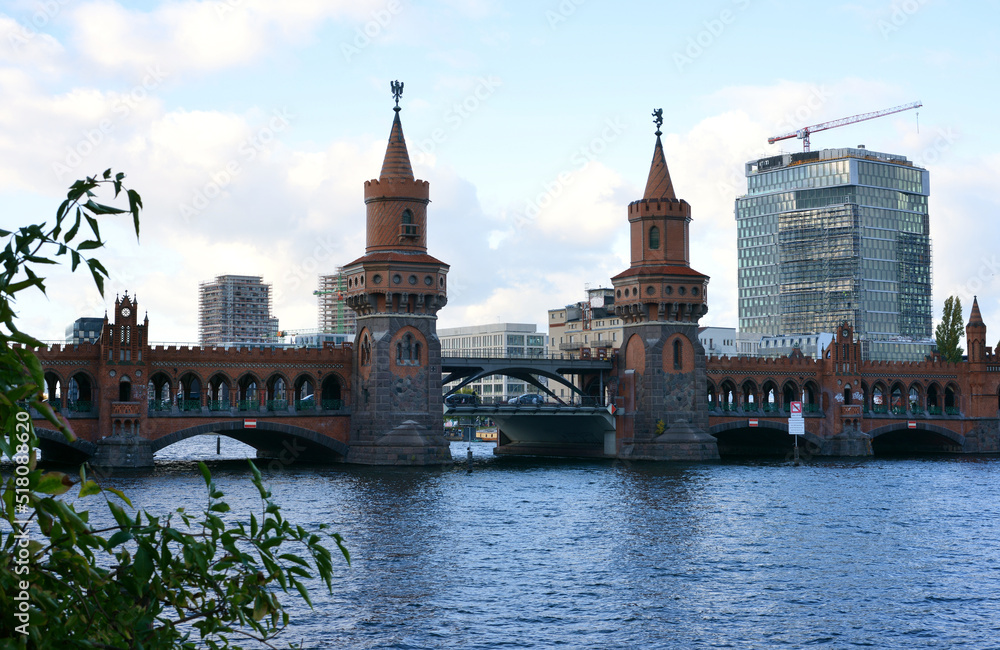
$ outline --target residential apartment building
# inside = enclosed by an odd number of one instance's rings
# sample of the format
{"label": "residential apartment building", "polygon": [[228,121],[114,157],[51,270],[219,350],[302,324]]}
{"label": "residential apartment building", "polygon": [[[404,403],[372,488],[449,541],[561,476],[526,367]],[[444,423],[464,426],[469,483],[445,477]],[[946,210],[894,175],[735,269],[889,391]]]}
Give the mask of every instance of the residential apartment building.
{"label": "residential apartment building", "polygon": [[614,315],[614,288],[601,288],[587,289],[586,300],[559,308],[548,310],[549,340],[554,351],[559,351],[571,358],[602,357],[619,348],[622,341],[622,321]]}
{"label": "residential apartment building", "polygon": [[357,331],[357,322],[356,313],[346,304],[347,280],[342,268],[337,268],[334,274],[320,276],[318,289],[315,293],[318,299],[318,328],[321,333],[343,334],[348,336],[345,340],[352,341]]}
{"label": "residential apartment building", "polygon": [[278,319],[272,315],[271,285],[262,282],[261,276],[223,275],[199,285],[199,336],[201,345],[262,344],[276,343],[278,338]]}

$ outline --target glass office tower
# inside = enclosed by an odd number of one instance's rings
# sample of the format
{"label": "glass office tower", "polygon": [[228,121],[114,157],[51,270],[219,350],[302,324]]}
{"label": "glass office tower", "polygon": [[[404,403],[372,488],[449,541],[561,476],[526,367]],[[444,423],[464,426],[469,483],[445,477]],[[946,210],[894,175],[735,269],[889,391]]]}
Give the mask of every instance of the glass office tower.
{"label": "glass office tower", "polygon": [[838,325],[848,321],[862,340],[865,357],[873,359],[922,360],[933,348],[931,302],[931,251],[928,214],[929,177],[927,170],[915,166],[903,156],[875,152],[859,147],[780,155],[747,162],[748,192],[736,201],[739,279],[739,322],[741,331],[777,335],[835,332]]}

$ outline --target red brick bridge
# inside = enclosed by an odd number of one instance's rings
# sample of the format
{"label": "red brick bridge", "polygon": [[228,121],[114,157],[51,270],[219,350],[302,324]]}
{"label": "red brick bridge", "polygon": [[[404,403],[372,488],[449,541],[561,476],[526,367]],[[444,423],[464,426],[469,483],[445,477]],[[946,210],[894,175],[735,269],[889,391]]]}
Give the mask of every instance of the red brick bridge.
{"label": "red brick bridge", "polygon": [[862,361],[861,348],[849,326],[843,327],[821,359],[814,360],[797,353],[781,358],[724,357],[708,359],[706,372],[710,433],[716,437],[721,455],[776,453],[789,450],[792,443],[788,431],[789,403],[802,400],[806,450],[823,455],[860,455],[904,452],[997,453],[998,447],[998,416],[1000,412],[1000,357],[985,345],[985,328],[975,301],[967,329],[968,359],[960,363],[948,363],[939,358],[921,362]]}
{"label": "red brick bridge", "polygon": [[148,319],[137,323],[135,299],[126,296],[116,301],[116,322],[106,322],[98,344],[52,345],[37,352],[43,367],[49,401],[75,431],[79,441],[71,445],[43,419],[34,421],[46,457],[74,461],[98,454],[97,460],[116,461],[99,455],[102,448],[112,455],[140,453],[130,441],[150,440],[148,464],[157,450],[195,435],[218,432],[255,447],[260,455],[288,460],[340,460],[346,455],[349,440],[352,351],[350,345],[292,349],[273,347],[165,347],[148,345]]}

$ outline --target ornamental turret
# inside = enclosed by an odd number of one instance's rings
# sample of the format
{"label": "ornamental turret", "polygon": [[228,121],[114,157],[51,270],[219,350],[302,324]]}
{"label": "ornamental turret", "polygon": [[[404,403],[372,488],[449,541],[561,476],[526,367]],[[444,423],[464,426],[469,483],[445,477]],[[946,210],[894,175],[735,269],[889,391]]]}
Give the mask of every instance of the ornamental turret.
{"label": "ornamental turret", "polygon": [[677,198],[666,162],[661,139],[662,108],[654,111],[657,127],[653,157],[643,197],[628,206],[628,219],[630,226],[631,264],[629,269],[613,277],[616,314],[627,323],[656,322],[679,322],[696,323],[707,311],[707,286],[710,278],[690,268],[689,256],[689,224],[691,220],[691,208],[687,201]]}
{"label": "ornamental turret", "polygon": [[392,81],[391,87],[397,103],[380,177],[364,183],[367,240],[365,255],[343,267],[347,282],[347,305],[357,313],[357,333],[354,345],[354,375],[349,462],[378,465],[421,465],[450,463],[450,449],[443,435],[440,342],[436,333],[437,312],[447,303],[446,276],[450,266],[427,254],[427,206],[429,202],[429,183],[414,178],[402,129],[399,100],[404,84]]}

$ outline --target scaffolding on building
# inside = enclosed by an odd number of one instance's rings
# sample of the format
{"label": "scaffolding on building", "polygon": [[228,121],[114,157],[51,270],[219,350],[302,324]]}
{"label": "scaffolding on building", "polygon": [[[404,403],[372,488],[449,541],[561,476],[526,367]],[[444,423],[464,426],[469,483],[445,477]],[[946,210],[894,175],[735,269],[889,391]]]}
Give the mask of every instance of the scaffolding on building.
{"label": "scaffolding on building", "polygon": [[779,253],[779,293],[781,325],[779,333],[810,332],[834,332],[842,322],[849,322],[856,328],[862,327],[860,260],[860,215],[858,204],[846,204],[781,213],[778,224]]}
{"label": "scaffolding on building", "polygon": [[261,276],[225,275],[199,284],[199,338],[202,345],[259,344],[275,341],[279,327],[278,319],[272,316],[271,284],[263,283]]}
{"label": "scaffolding on building", "polygon": [[931,288],[932,284],[931,245],[929,235],[902,231],[897,234],[896,254],[898,262],[899,290],[899,331],[902,336],[920,339],[929,338],[932,332]]}
{"label": "scaffolding on building", "polygon": [[330,333],[343,334],[352,336],[356,334],[357,326],[356,313],[346,304],[347,279],[343,271],[343,267],[337,267],[335,274],[319,276],[319,283],[318,290],[314,292],[318,299],[318,330],[323,333]]}

